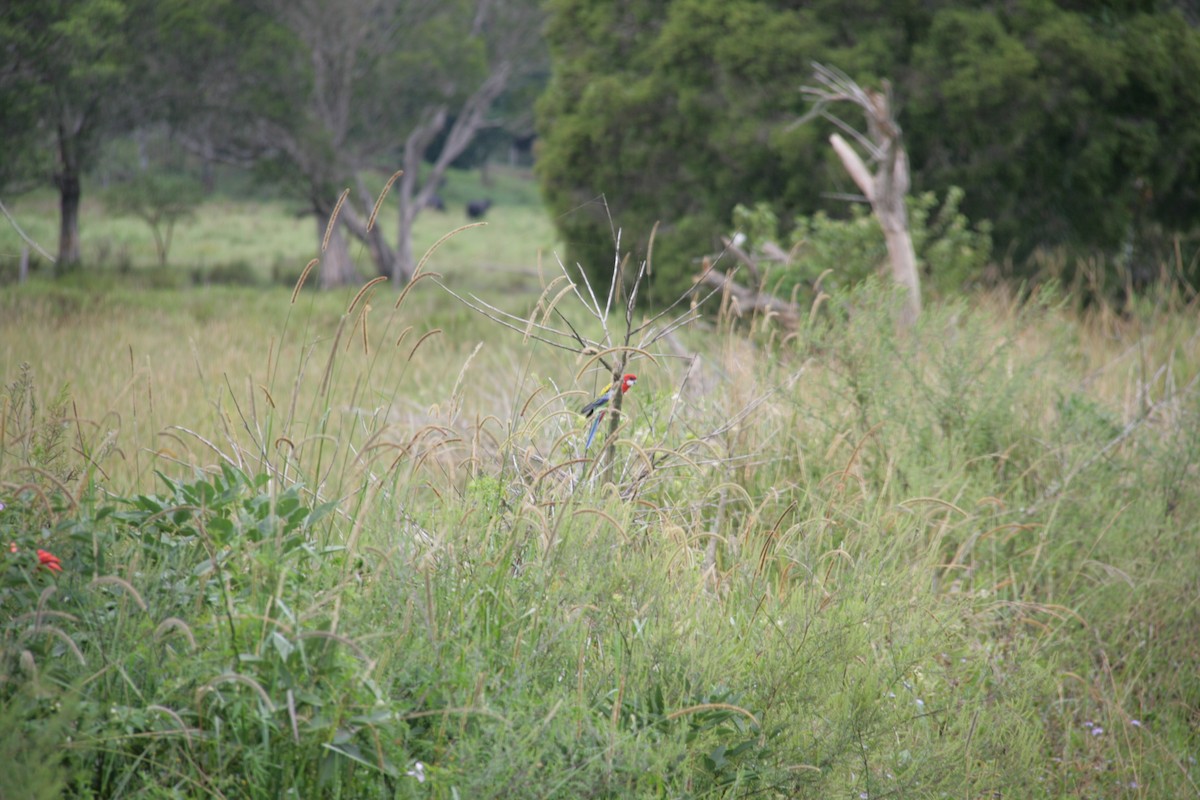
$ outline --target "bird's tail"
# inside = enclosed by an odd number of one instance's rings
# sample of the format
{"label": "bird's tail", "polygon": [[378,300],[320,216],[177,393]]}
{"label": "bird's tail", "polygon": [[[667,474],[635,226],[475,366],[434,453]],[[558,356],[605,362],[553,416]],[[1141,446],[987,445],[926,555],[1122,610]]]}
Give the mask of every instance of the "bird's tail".
{"label": "bird's tail", "polygon": [[585,446],[585,451],[589,448],[592,443],[601,421],[605,415],[603,412],[596,415],[590,427]]}

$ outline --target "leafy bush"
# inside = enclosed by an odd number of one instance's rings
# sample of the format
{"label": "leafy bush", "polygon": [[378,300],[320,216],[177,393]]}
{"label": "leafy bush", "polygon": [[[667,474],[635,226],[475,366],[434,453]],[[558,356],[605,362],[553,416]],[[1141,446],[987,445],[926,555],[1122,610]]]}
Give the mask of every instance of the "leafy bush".
{"label": "leafy bush", "polygon": [[[767,289],[787,298],[797,288],[811,287],[821,278],[824,289],[851,288],[887,266],[887,252],[881,228],[867,206],[852,204],[847,219],[833,219],[823,212],[796,218],[785,243],[793,257],[788,265],[771,264],[766,274]],[[980,278],[991,257],[991,241],[987,222],[974,227],[960,210],[964,192],[953,186],[940,204],[932,191],[908,198],[909,228],[922,277],[922,292],[938,297],[954,294]],[[746,235],[749,248],[780,241],[779,221],[769,204],[761,202],[752,207],[737,205],[732,224]]]}
{"label": "leafy bush", "polygon": [[135,178],[116,184],[107,190],[104,196],[105,202],[114,212],[136,216],[144,221],[150,228],[154,238],[159,265],[165,267],[168,260],[174,229],[178,223],[191,217],[203,198],[203,191],[199,182],[185,175],[173,174],[139,173]]}
{"label": "leafy bush", "polygon": [[[371,660],[359,645],[336,631],[328,614],[319,612],[317,589],[336,565],[326,563],[343,549],[321,545],[317,531],[332,505],[311,506],[302,501],[299,486],[276,492],[265,475],[252,479],[227,465],[217,475],[183,483],[162,476],[167,494],[143,495],[95,508],[86,504],[58,511],[53,528],[45,532],[59,552],[70,552],[60,566],[35,563],[20,544],[7,560],[0,596],[7,621],[2,625],[3,667],[10,680],[0,690],[0,702],[20,707],[21,673],[37,691],[59,693],[82,709],[74,736],[92,745],[63,756],[62,774],[103,797],[139,791],[190,763],[210,776],[210,791],[276,798],[301,785],[335,786],[359,765],[398,775],[370,732],[392,716],[371,711],[379,698],[366,676]],[[39,514],[35,504],[16,499],[0,512],[0,529],[7,535],[24,529]],[[73,691],[69,688],[93,673],[96,663],[112,664],[119,671],[100,675]],[[8,719],[8,725],[30,726],[43,712],[26,706],[27,716]],[[159,767],[130,772],[153,751]],[[268,767],[263,748],[273,753]],[[5,726],[0,739],[16,729]]]}
{"label": "leafy bush", "polygon": [[[192,282],[199,285],[217,284],[226,285],[254,286],[262,284],[262,280],[251,265],[243,260],[230,263],[213,266],[207,269],[201,268],[196,268],[191,271]],[[297,271],[297,280],[300,275]]]}

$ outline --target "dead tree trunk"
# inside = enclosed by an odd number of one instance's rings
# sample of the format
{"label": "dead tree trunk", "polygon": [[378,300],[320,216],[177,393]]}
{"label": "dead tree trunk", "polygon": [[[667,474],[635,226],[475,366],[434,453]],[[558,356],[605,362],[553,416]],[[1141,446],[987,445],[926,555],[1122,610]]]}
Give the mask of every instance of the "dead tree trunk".
{"label": "dead tree trunk", "polygon": [[314,203],[314,207],[318,238],[322,243],[322,249],[320,275],[320,287],[325,289],[357,283],[361,280],[349,251],[348,243],[342,233],[341,224],[334,224],[331,229],[330,221],[335,209],[323,201]]}
{"label": "dead tree trunk", "polygon": [[[799,328],[801,320],[800,309],[793,303],[780,299],[757,288],[759,282],[755,281],[755,286],[745,286],[738,283],[725,273],[713,268],[707,257],[704,263],[704,268],[698,279],[705,284],[720,289],[727,294],[735,305],[737,315],[757,315],[767,318],[774,318],[784,331],[790,333],[794,332]],[[748,266],[752,263],[748,256],[744,261]]]}
{"label": "dead tree trunk", "polygon": [[[831,134],[830,142],[846,170],[867,199],[884,233],[893,278],[905,291],[905,302],[898,321],[900,329],[910,328],[918,318],[921,308],[919,277],[906,209],[906,197],[910,184],[909,163],[902,141],[901,130],[891,110],[890,87],[885,81],[884,91],[864,90],[844,73],[814,63],[814,77],[820,88],[804,87],[804,92],[817,98],[817,105],[807,117],[818,114],[829,119],[849,134],[868,154],[876,169],[874,175],[856,149],[839,134]],[[829,113],[826,106],[838,101],[849,101],[859,106],[867,118],[867,131],[865,135]]]}
{"label": "dead tree trunk", "polygon": [[[362,219],[351,203],[347,202],[343,207],[339,218],[349,233],[367,246],[369,255],[379,275],[391,276],[396,257],[376,219]],[[375,200],[367,190],[363,180],[359,176],[357,183],[359,198],[364,208],[371,208]]]}
{"label": "dead tree trunk", "polygon": [[463,153],[487,123],[486,118],[491,106],[507,86],[513,70],[512,62],[505,61],[493,67],[488,76],[464,102],[450,126],[437,159],[432,163],[424,180],[420,180],[421,164],[428,147],[449,121],[449,108],[443,107],[432,109],[407,137],[404,156],[404,172],[397,185],[398,220],[395,256],[389,277],[399,286],[411,280],[416,264],[412,236],[415,219],[437,191],[442,177],[453,161]]}

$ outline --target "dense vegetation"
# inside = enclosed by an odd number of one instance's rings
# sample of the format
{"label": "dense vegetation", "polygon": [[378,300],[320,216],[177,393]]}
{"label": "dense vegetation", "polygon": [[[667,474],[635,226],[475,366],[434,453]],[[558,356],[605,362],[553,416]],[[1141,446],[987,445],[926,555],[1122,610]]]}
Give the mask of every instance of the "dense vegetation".
{"label": "dense vegetation", "polygon": [[[622,249],[642,258],[657,222],[659,262],[651,282],[667,297],[695,272],[695,261],[733,229],[735,206],[769,204],[788,236],[816,213],[847,217],[846,194],[857,190],[828,150],[829,122],[796,123],[812,105],[800,89],[811,81],[813,60],[824,61],[867,86],[890,85],[912,165],[914,196],[945,198],[961,187],[960,212],[995,237],[1001,267],[1024,277],[1040,269],[1047,248],[1100,258],[1113,282],[1146,283],[1192,229],[1200,204],[1200,128],[1189,111],[1200,102],[1200,40],[1193,3],[1152,0],[1082,4],[1063,0],[810,3],[698,0],[553,0],[543,9],[533,0],[378,0],[232,3],[227,0],[74,0],[62,3],[19,0],[1,17],[0,134],[6,146],[0,189],[8,197],[37,185],[54,185],[60,196],[58,258],[63,266],[80,262],[79,213],[87,178],[102,169],[111,143],[167,136],[177,149],[160,167],[189,170],[210,183],[215,165],[233,163],[286,192],[318,220],[309,232],[325,244],[323,285],[353,283],[366,271],[405,282],[414,263],[411,224],[438,192],[449,163],[485,163],[489,148],[532,141],[535,101],[553,71],[538,107],[539,167],[543,190],[570,255],[601,280],[610,267],[618,230]],[[378,183],[403,167],[387,205],[390,237],[366,224]],[[1183,279],[1196,283],[1195,243],[1184,239]],[[362,242],[371,265],[367,271],[349,253],[349,240]],[[323,234],[344,189],[350,189],[328,243]],[[148,165],[144,151],[139,164],[109,179],[131,180]],[[845,110],[847,124],[863,123]]]}
{"label": "dense vegetation", "polygon": [[[1021,299],[1000,291],[934,305],[907,339],[894,338],[888,293],[871,281],[838,289],[793,336],[760,318],[682,330],[638,358],[612,471],[589,474],[578,407],[606,379],[575,356],[471,314],[425,279],[396,304],[392,295],[210,287],[183,292],[126,288],[85,275],[9,288],[0,298],[0,406],[0,753],[0,795],[30,797],[799,797],[860,796],[1181,797],[1197,795],[1196,550],[1200,543],[1200,412],[1194,300],[1167,291],[1120,309],[1081,307],[1049,287]],[[536,298],[497,288],[484,297],[524,314]],[[596,330],[570,293],[557,306],[583,333]]]}
{"label": "dense vegetation", "polygon": [[[820,120],[796,126],[811,104],[800,88],[812,84],[812,60],[835,66],[868,87],[890,81],[912,166],[914,191],[946,196],[955,185],[966,190],[961,209],[974,223],[990,222],[999,252],[1023,273],[1037,266],[1024,260],[1036,248],[1066,247],[1077,253],[1105,253],[1111,270],[1152,272],[1172,247],[1171,232],[1191,232],[1200,206],[1200,126],[1187,110],[1200,100],[1200,34],[1183,3],[969,2],[728,2],[724,0],[638,0],[626,3],[554,0],[548,36],[553,55],[553,78],[539,108],[544,139],[539,169],[547,198],[574,259],[603,275],[620,228],[622,248],[644,258],[651,228],[661,221],[655,245],[659,277],[670,282],[695,274],[694,258],[718,248],[717,236],[731,231],[734,205],[767,202],[790,230],[793,219],[821,211],[846,216],[845,193],[858,193],[825,142],[833,126]],[[863,119],[843,108],[844,121],[863,130]]]}
{"label": "dense vegetation", "polygon": [[[435,189],[449,210],[422,214],[400,238],[435,250],[408,288],[341,280],[378,270],[385,243],[359,226],[397,159],[420,150],[437,163],[482,86],[504,69],[536,3],[277,3],[18,0],[0,18],[0,139],[0,188],[55,184],[5,204],[31,240],[48,243],[76,211],[89,222],[59,244],[60,268],[18,277],[21,235],[0,229],[0,760],[0,798],[953,797],[1194,797],[1200,794],[1200,569],[1200,354],[1193,260],[1183,238],[1165,259],[1153,247],[1194,216],[1196,33],[1181,3],[878,3],[550,2],[555,82],[543,105],[542,185],[581,270],[556,259],[551,222],[521,171],[492,168],[489,185],[458,169],[424,185],[389,184],[400,215]],[[815,123],[795,127],[811,57],[826,58],[864,81],[893,80],[918,180],[909,208],[929,304],[915,327],[896,334],[893,292],[875,276],[882,248],[875,220],[820,195],[847,186]],[[771,240],[793,249],[789,267],[763,267],[762,282],[781,296],[812,297],[800,319],[751,315],[728,295],[698,289],[655,317],[718,236],[739,227],[750,249]],[[601,361],[623,352],[639,382],[591,450],[578,409],[610,379]],[[636,253],[661,218],[649,288],[604,314],[615,242]],[[1040,254],[1040,280],[1016,288],[980,279],[1032,243],[1096,249],[1088,258]],[[528,123],[529,87],[516,80],[488,101],[515,130]],[[1139,260],[1174,279],[1117,296]],[[398,18],[422,7],[411,50],[391,48]],[[467,200],[495,199],[486,227],[463,228]],[[236,145],[237,173],[219,166],[215,145]],[[391,99],[415,74],[431,95]],[[325,227],[342,186],[352,190],[335,227]],[[384,125],[414,121],[403,147]]]}

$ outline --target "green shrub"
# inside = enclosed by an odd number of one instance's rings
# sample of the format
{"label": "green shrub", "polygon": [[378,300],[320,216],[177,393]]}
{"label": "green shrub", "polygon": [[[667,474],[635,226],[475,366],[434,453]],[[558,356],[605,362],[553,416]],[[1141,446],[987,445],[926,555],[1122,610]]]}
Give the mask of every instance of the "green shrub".
{"label": "green shrub", "polygon": [[202,268],[196,268],[192,270],[192,282],[198,285],[206,285],[215,284],[219,285],[252,286],[261,285],[262,279],[252,266],[244,261],[237,261],[226,264],[216,265],[206,269]]}
{"label": "green shrub", "polygon": [[[796,217],[785,245],[793,256],[790,265],[770,264],[765,277],[766,287],[778,296],[789,297],[796,289],[806,290],[820,279],[826,291],[851,288],[881,270],[887,271],[887,250],[879,224],[866,205],[851,204],[848,219],[834,219],[821,211],[810,217]],[[953,186],[940,204],[933,191],[907,198],[910,231],[922,278],[923,294],[940,297],[956,294],[973,281],[979,281],[991,257],[991,241],[987,222],[973,227],[960,210],[964,192]],[[769,205],[761,202],[752,207],[737,205],[733,217],[734,228],[746,234],[751,250],[767,242],[780,242],[779,221]]]}
{"label": "green shrub", "polygon": [[175,226],[180,222],[191,218],[203,198],[203,190],[199,182],[185,175],[175,174],[139,173],[136,177],[114,185],[104,192],[104,202],[115,213],[135,216],[143,220],[150,228],[154,239],[159,266],[167,266]]}

